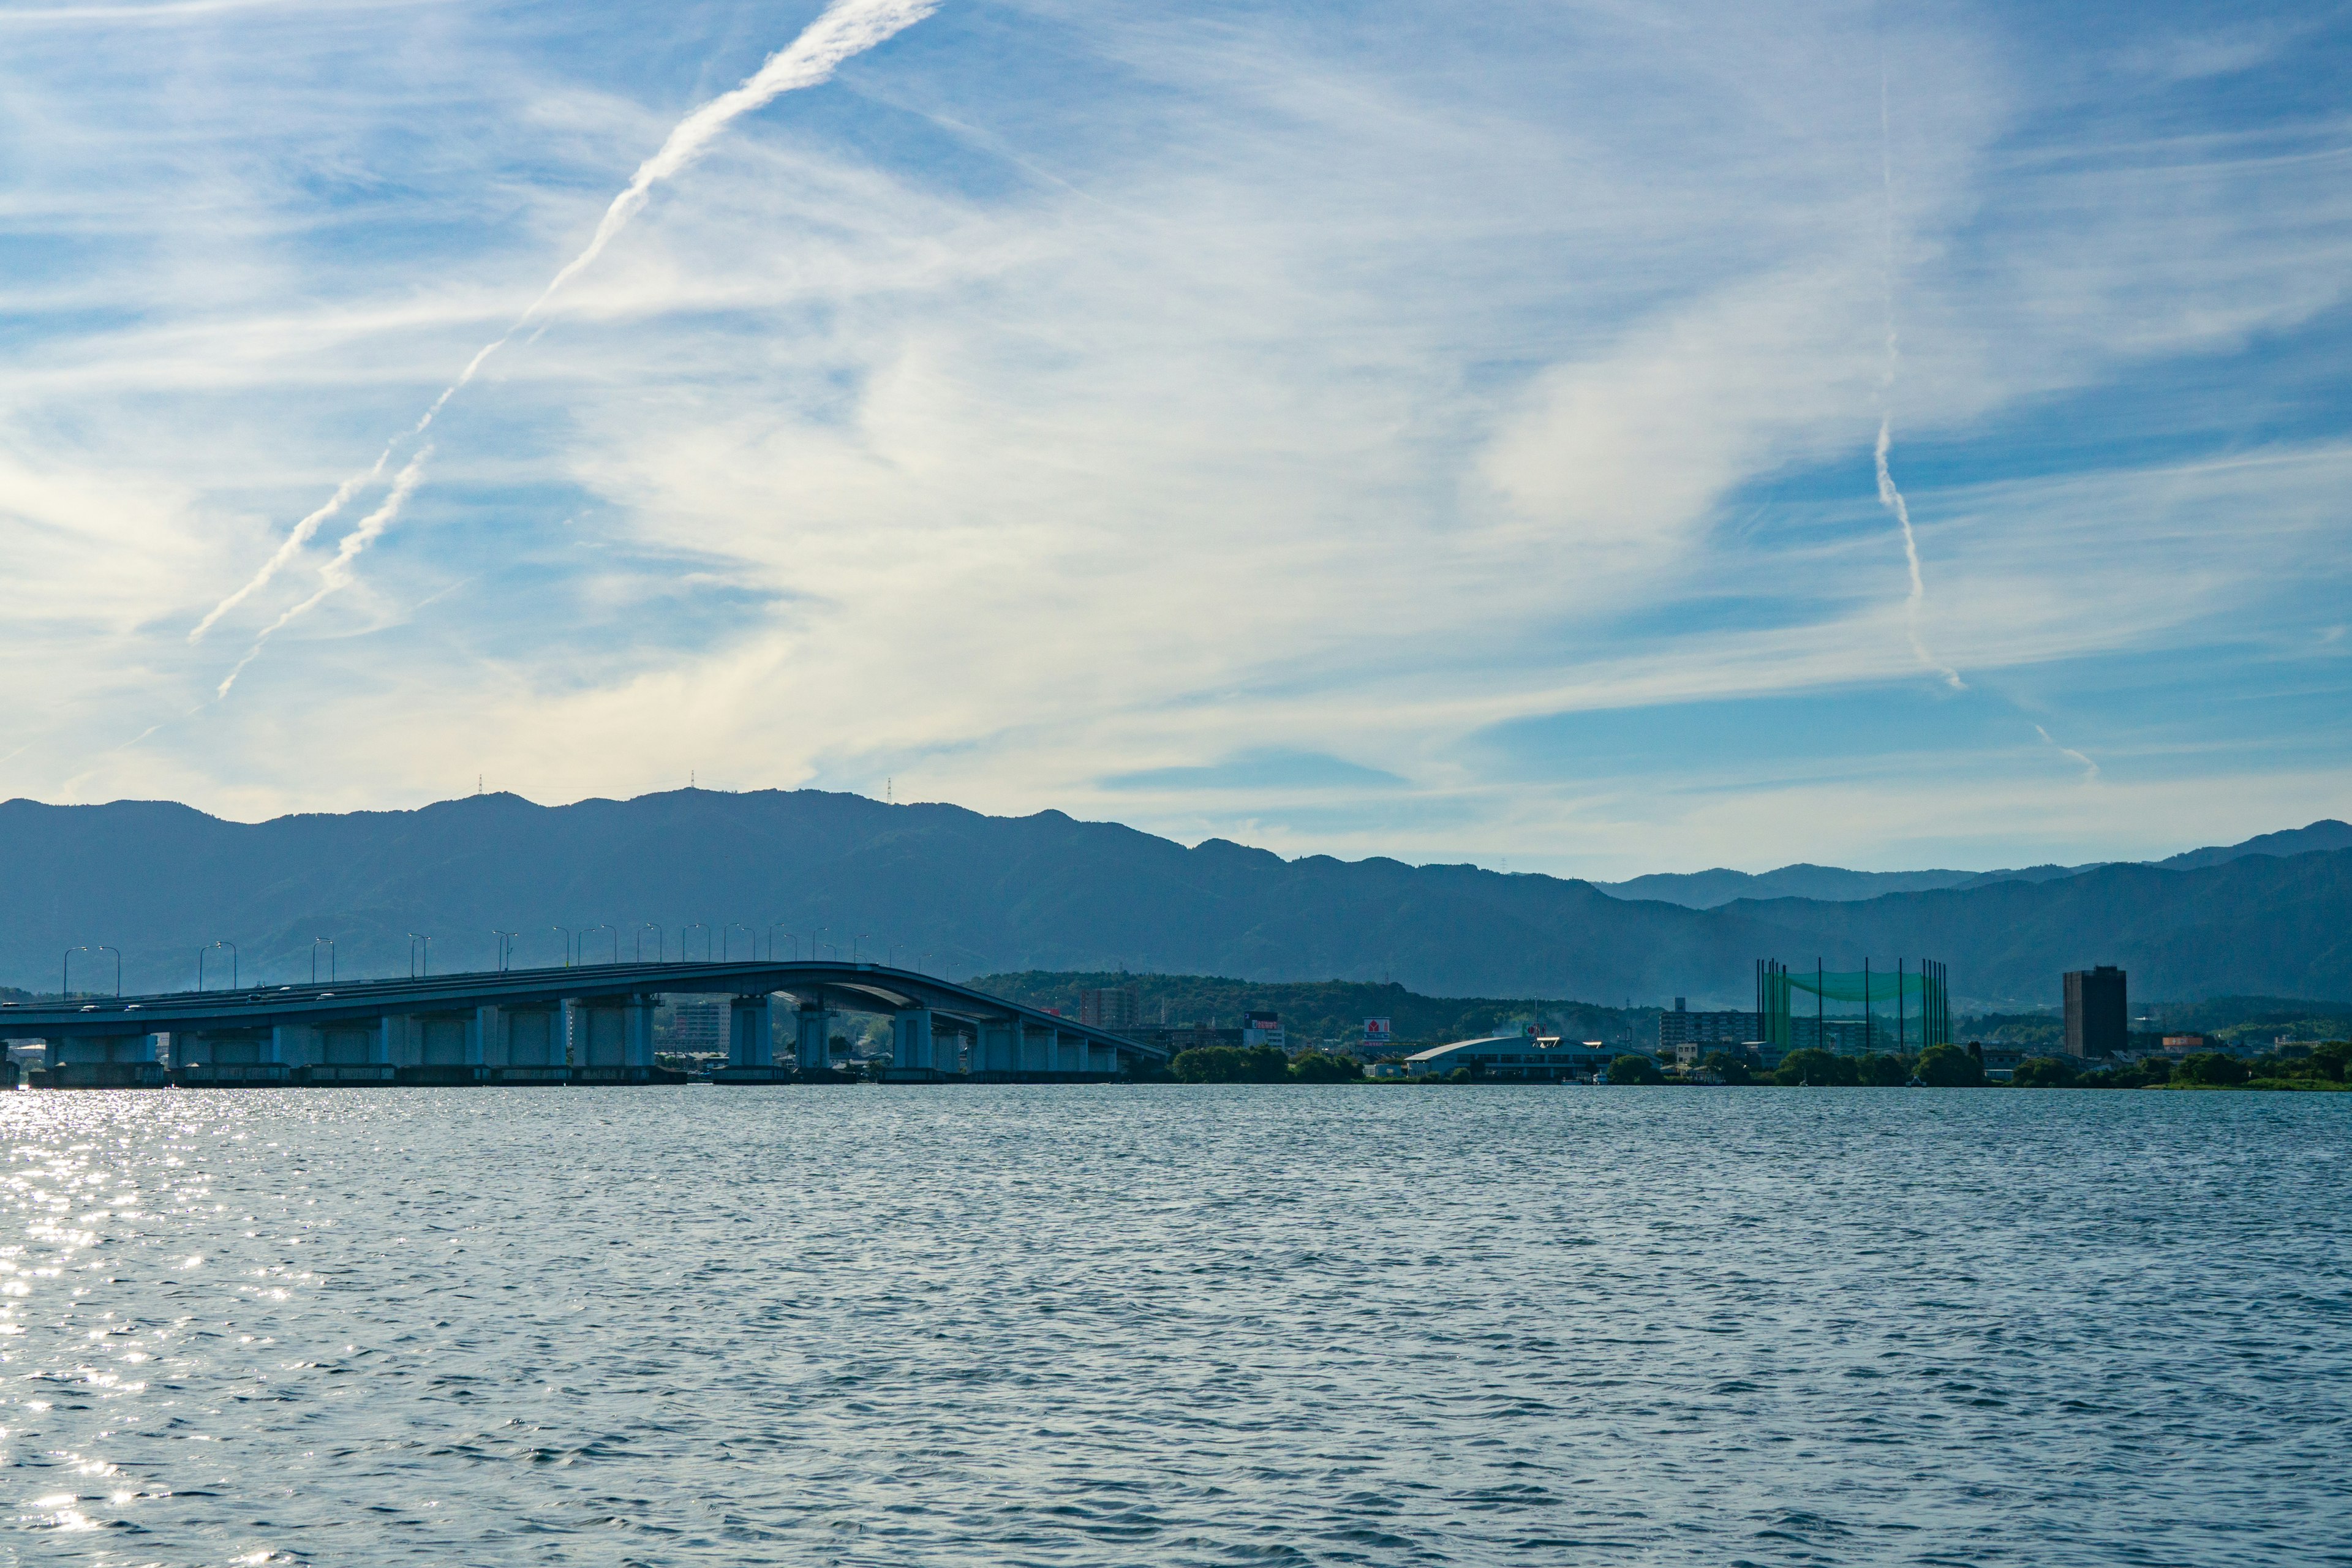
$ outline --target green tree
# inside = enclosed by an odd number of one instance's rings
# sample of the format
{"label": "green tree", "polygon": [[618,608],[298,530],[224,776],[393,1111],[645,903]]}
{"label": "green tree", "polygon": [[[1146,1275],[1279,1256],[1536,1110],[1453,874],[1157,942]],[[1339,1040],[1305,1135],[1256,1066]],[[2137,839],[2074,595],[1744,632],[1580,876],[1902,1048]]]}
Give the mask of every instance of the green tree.
{"label": "green tree", "polygon": [[1887,1054],[1873,1054],[1857,1059],[1854,1064],[1855,1080],[1859,1085],[1877,1087],[1898,1087],[1906,1083],[1911,1076],[1910,1069],[1902,1058]]}
{"label": "green tree", "polygon": [[1815,1087],[1847,1086],[1856,1082],[1854,1059],[1813,1047],[1807,1047],[1788,1053],[1773,1075],[1775,1082],[1786,1086],[1810,1085]]}
{"label": "green tree", "polygon": [[1295,1058],[1288,1065],[1288,1076],[1296,1081],[1322,1083],[1360,1081],[1363,1076],[1361,1067],[1351,1058],[1309,1051]]}
{"label": "green tree", "polygon": [[2075,1070],[2063,1061],[2052,1058],[2034,1058],[2021,1063],[2014,1070],[2011,1080],[2013,1086],[2023,1088],[2055,1088],[2071,1086],[2076,1079]]}
{"label": "green tree", "polygon": [[1744,1085],[1751,1082],[1751,1072],[1745,1060],[1728,1052],[1717,1051],[1709,1054],[1701,1064],[1702,1068],[1717,1073],[1727,1085]]}
{"label": "green tree", "polygon": [[1171,1063],[1171,1071],[1178,1080],[1192,1083],[1244,1081],[1242,1052],[1227,1047],[1192,1047],[1178,1053]]}
{"label": "green tree", "polygon": [[1927,1085],[1934,1087],[1977,1087],[1984,1082],[1981,1063],[1961,1047],[1946,1044],[1930,1047],[1918,1059],[1915,1068],[1916,1076]]}
{"label": "green tree", "polygon": [[1656,1084],[1664,1081],[1664,1075],[1655,1062],[1646,1055],[1626,1054],[1613,1058],[1607,1070],[1607,1079],[1612,1084]]}
{"label": "green tree", "polygon": [[2252,1076],[2251,1069],[2244,1063],[2219,1053],[2198,1053],[2187,1057],[2179,1065],[2174,1075],[2175,1081],[2203,1087],[2227,1087],[2244,1082]]}

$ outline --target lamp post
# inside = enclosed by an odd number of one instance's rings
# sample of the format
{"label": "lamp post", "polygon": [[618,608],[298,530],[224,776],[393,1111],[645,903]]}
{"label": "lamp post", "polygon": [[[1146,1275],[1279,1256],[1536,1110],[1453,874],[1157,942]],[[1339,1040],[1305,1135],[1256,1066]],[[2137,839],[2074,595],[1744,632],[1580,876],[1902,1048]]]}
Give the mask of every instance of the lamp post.
{"label": "lamp post", "polygon": [[121,955],[119,950],[106,944],[99,944],[94,951],[105,952],[112,952],[115,956],[115,995],[118,999],[121,994]]}
{"label": "lamp post", "polygon": [[647,921],[641,924],[635,931],[632,955],[635,962],[642,962],[642,930],[652,929],[656,931],[657,941],[656,963],[666,960],[666,930],[657,923]]}
{"label": "lamp post", "polygon": [[224,947],[228,948],[232,954],[232,984],[231,989],[235,989],[238,982],[238,949],[234,942],[224,940],[217,940],[207,947],[199,951],[197,989],[200,993],[204,988],[205,960],[210,951]]}
{"label": "lamp post", "polygon": [[611,942],[609,962],[617,965],[617,929],[609,924],[601,924],[595,927],[587,928],[580,933],[581,961],[583,965],[585,962],[584,952],[585,937],[600,930],[606,931]]}
{"label": "lamp post", "polygon": [[412,946],[409,951],[412,979],[420,977],[419,962],[420,943],[422,948],[422,975],[430,976],[430,937],[419,933],[408,932]]}
{"label": "lamp post", "polygon": [[711,953],[711,927],[706,922],[691,922],[681,929],[681,963],[688,962],[688,933],[696,929],[703,929],[706,934],[706,950],[705,962],[709,962]]}
{"label": "lamp post", "polygon": [[71,994],[69,984],[70,957],[74,952],[88,952],[92,950],[86,946],[65,948],[61,960],[60,1001],[70,1000]]}
{"label": "lamp post", "polygon": [[329,984],[334,984],[336,976],[334,938],[320,936],[314,939],[310,955],[311,972],[311,983],[315,985],[318,982],[316,971],[319,946],[322,943],[327,947],[330,963]]}
{"label": "lamp post", "polygon": [[554,925],[550,928],[561,933],[564,936],[564,967],[568,968],[572,966],[572,955],[574,933],[572,929],[560,925]]}
{"label": "lamp post", "polygon": [[899,944],[894,942],[887,945],[886,949],[886,967],[895,967],[895,955]]}
{"label": "lamp post", "polygon": [[512,943],[519,932],[502,931],[493,928],[491,933],[497,941],[499,952],[498,968],[499,973],[505,973],[509,966]]}
{"label": "lamp post", "polygon": [[742,922],[729,922],[721,931],[721,953],[723,958],[731,955],[731,946],[728,940],[729,933],[737,929],[745,931],[750,947],[750,955],[752,960],[757,960],[757,932]]}
{"label": "lamp post", "polygon": [[[772,922],[768,931],[770,953],[770,962],[776,962],[775,936],[782,929],[782,921]],[[794,962],[799,962],[801,957],[801,939],[798,934],[786,931],[782,933],[792,939],[794,948]]]}
{"label": "lamp post", "polygon": [[855,965],[859,960],[859,943],[867,938],[871,933],[856,933],[853,939],[853,952],[852,961]]}

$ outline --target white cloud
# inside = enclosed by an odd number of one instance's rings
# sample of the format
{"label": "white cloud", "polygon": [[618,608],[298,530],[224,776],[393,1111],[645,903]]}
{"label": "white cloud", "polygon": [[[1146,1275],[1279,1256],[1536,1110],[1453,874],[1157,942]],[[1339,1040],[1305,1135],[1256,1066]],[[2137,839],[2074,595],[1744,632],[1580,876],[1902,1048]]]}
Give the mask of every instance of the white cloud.
{"label": "white cloud", "polygon": [[[899,786],[995,810],[1062,806],[1194,834],[1248,825],[1276,847],[1538,860],[1731,841],[1756,816],[1657,780],[1498,772],[1476,738],[1524,717],[1914,680],[1901,543],[1873,501],[1883,310],[1876,47],[1866,15],[1832,6],[1692,16],[1509,5],[1478,15],[963,6],[712,151],[453,410],[414,520],[199,719],[243,639],[189,652],[184,633],[579,248],[610,191],[711,84],[665,57],[656,85],[628,20],[559,54],[508,13],[399,10],[208,21],[184,69],[129,63],[52,28],[1,79],[25,226],[0,302],[31,322],[0,388],[0,523],[17,584],[0,676],[27,696],[0,731],[1,793],[175,795],[233,812],[410,803],[489,780],[547,799],[704,782]],[[1902,474],[1920,529],[1927,646],[2021,689],[2037,668],[2179,649],[2222,617],[2275,611],[2282,579],[2342,551],[2339,453],[2273,443],[2240,466],[2074,458],[2019,479],[1982,433],[2063,399],[2179,382],[2168,356],[2231,352],[2341,300],[2348,209],[2325,155],[2232,143],[2147,147],[2034,129],[2063,110],[2008,39],[1893,28]],[[1321,816],[1100,782],[1273,751],[1320,753],[1405,776],[1373,809],[1335,783]],[[1725,784],[1862,843],[1896,844],[1951,794],[1924,758],[1858,789],[1799,776]],[[1983,796],[2078,824],[2024,717]],[[2173,813],[2189,784],[2141,786],[2115,761],[2099,784],[2120,813]],[[264,626],[309,592],[331,534],[240,613]],[[764,14],[712,77],[733,81],[799,20]],[[2130,604],[2127,615],[2085,613],[2085,581]],[[1970,484],[1961,450],[2005,477]]]}

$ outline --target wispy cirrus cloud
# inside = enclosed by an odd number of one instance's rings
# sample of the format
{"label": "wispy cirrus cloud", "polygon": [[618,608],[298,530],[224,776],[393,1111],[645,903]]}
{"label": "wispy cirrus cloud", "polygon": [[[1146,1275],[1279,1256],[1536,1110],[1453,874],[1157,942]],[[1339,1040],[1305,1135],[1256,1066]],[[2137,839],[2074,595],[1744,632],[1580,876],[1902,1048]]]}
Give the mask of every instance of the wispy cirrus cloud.
{"label": "wispy cirrus cloud", "polygon": [[[21,164],[0,304],[18,323],[0,397],[0,523],[20,568],[11,681],[32,695],[0,731],[8,793],[174,794],[236,812],[408,802],[491,780],[551,799],[704,781],[898,787],[993,809],[1063,808],[1307,848],[1630,871],[1736,858],[1767,801],[1818,858],[1901,858],[1931,837],[1920,801],[2042,803],[2090,858],[2164,847],[2201,775],[2218,812],[2312,797],[2310,757],[2201,752],[2130,675],[2201,647],[2216,678],[2292,656],[2327,690],[2332,645],[2252,647],[2232,628],[2318,616],[2344,552],[2328,437],[2300,411],[2342,396],[2326,353],[2352,257],[2340,128],[2251,103],[2314,68],[2312,49],[2257,51],[2226,72],[2135,67],[2106,43],[1959,16],[1889,23],[1895,99],[1881,164],[1877,32],[1867,12],[1830,5],[1663,17],[1528,5],[1448,21],[1402,7],[953,5],[831,84],[745,119],[566,289],[556,324],[501,353],[436,429],[435,481],[318,607],[197,721],[234,658],[183,641],[212,605],[266,626],[313,594],[334,538],[286,536],[578,251],[664,132],[818,13],[718,5],[685,8],[656,39],[624,9],[386,8],[181,16],[170,65],[96,47],[106,24],[21,29],[0,123]],[[1597,714],[1735,713],[1817,697],[1868,716],[1919,687],[1969,714],[1968,761],[1895,746],[1866,777],[1763,723],[1730,746],[1578,752]],[[1878,503],[1875,440],[1892,418],[1925,593]],[[2036,724],[2102,762],[2105,819],[2083,816]],[[1881,390],[1889,185],[1905,374]],[[1236,758],[1328,758],[1276,789]],[[1970,678],[1964,696],[1919,667],[1914,638]],[[2274,728],[2310,725],[2314,698],[2280,691]]]}

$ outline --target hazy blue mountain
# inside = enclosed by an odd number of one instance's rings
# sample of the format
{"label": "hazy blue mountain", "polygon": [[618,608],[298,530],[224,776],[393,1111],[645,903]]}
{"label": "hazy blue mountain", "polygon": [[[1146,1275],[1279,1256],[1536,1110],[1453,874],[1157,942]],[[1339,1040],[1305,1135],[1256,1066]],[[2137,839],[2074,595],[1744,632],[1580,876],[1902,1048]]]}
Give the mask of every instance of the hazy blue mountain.
{"label": "hazy blue mountain", "polygon": [[2217,864],[2252,855],[2284,857],[2315,851],[2337,850],[2352,847],[2352,825],[2335,819],[2324,819],[2301,828],[2266,834],[2233,846],[2200,848],[2156,863],[2169,868],[2191,868]]}
{"label": "hazy blue mountain", "polygon": [[[333,937],[342,975],[405,973],[412,932],[430,934],[436,971],[489,966],[496,929],[520,932],[518,963],[561,963],[564,926],[585,931],[586,954],[735,952],[780,923],[783,952],[815,938],[950,974],[1129,968],[1271,981],[1391,979],[1426,995],[1738,1004],[1749,994],[1754,957],[1846,967],[1932,955],[1951,964],[1959,1000],[1990,1005],[2048,1005],[2065,968],[2123,963],[2137,996],[2352,995],[2352,849],[2245,857],[2206,867],[2107,866],[2061,879],[1891,893],[1869,900],[1744,899],[1709,910],[1614,897],[1583,881],[1443,866],[1280,857],[1214,839],[1192,849],[1118,825],[1077,822],[1055,811],[1016,819],[814,792],[684,792],[545,808],[507,795],[464,798],[410,812],[294,816],[244,826],[164,803],[59,807],[16,800],[0,806],[0,982],[53,991],[63,948],[108,943],[121,949],[128,990],[182,988],[194,983],[198,950],[216,939],[237,943],[237,974],[246,984],[308,978],[314,936]],[[76,954],[77,989],[111,985],[110,954]]]}
{"label": "hazy blue mountain", "polygon": [[[2051,864],[1982,871],[1939,869],[1870,873],[1801,862],[1759,874],[1718,868],[1694,873],[1654,873],[1615,883],[1597,882],[1592,885],[1619,898],[1657,900],[1697,909],[1716,908],[1739,899],[1799,898],[1842,901],[1874,899],[1890,893],[1979,886],[2006,881],[2042,882],[2076,876],[2111,863],[2095,862],[2072,866]],[[2195,849],[2152,864],[2177,870],[2215,865],[2251,855],[2280,856],[2352,847],[2352,825],[2326,818],[2303,828],[2265,834],[2236,845]]]}
{"label": "hazy blue mountain", "polygon": [[1986,886],[1992,883],[2020,881],[2032,883],[2052,881],[2077,876],[2112,863],[2096,862],[2073,866],[2047,863],[2031,867],[1999,869],[1977,873],[1951,885],[1963,888]]}
{"label": "hazy blue mountain", "polygon": [[1864,872],[1799,862],[1758,875],[1720,868],[1692,873],[1654,873],[1614,883],[1594,883],[1599,889],[1621,899],[1662,900],[1697,909],[1712,908],[1741,898],[1764,899],[1789,897],[1839,900],[1867,899],[1892,892],[1927,890],[1961,884],[1977,879],[1981,873],[1945,869],[1886,872]]}

